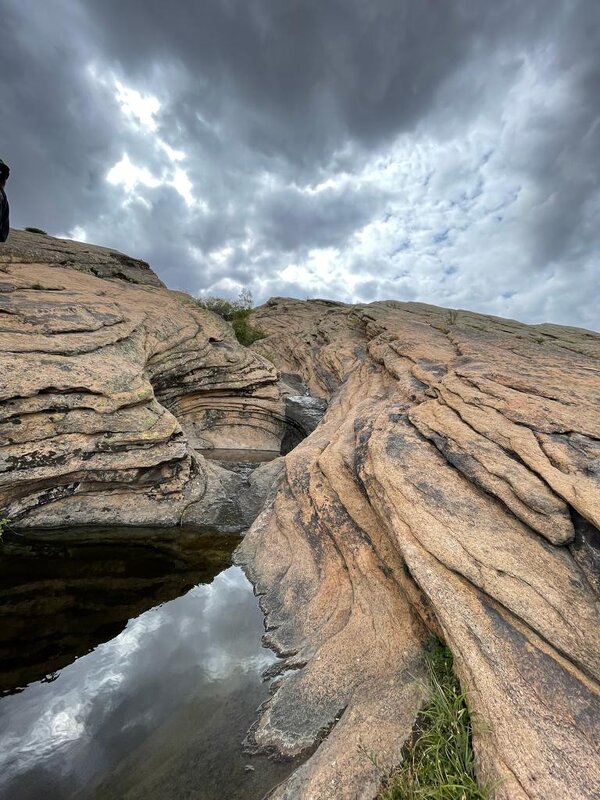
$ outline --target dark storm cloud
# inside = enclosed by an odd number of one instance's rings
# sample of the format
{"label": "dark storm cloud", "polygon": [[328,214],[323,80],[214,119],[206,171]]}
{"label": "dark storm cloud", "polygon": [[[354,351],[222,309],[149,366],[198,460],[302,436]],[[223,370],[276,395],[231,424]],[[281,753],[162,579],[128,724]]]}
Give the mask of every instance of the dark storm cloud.
{"label": "dark storm cloud", "polygon": [[267,0],[255,2],[215,0],[169,4],[156,0],[109,0],[88,5],[103,32],[104,51],[139,79],[144,76],[150,62],[183,61],[191,78],[182,89],[182,102],[201,106],[209,117],[239,125],[238,133],[255,150],[268,154],[282,154],[298,165],[308,166],[329,156],[348,136],[370,145],[416,119],[428,106],[438,84],[461,60],[469,39],[477,29],[475,14],[462,4],[399,2],[395,0],[381,0],[373,4],[343,0],[289,0],[277,3]]}
{"label": "dark storm cloud", "polygon": [[269,194],[262,206],[258,211],[258,228],[266,241],[286,252],[313,247],[328,247],[342,244],[352,232],[361,227],[376,213],[384,198],[368,191],[357,191],[349,188],[344,191],[326,189],[317,193],[303,192],[295,188],[286,188]]}
{"label": "dark storm cloud", "polygon": [[284,157],[299,168],[311,169],[324,162],[349,139],[370,148],[414,124],[430,111],[439,88],[463,64],[482,53],[485,57],[508,39],[513,44],[539,38],[554,19],[547,3],[513,0],[491,3],[464,0],[442,3],[431,0],[377,0],[371,4],[360,0],[253,0],[202,0],[182,0],[171,4],[158,0],[105,0],[101,3],[83,0],[96,25],[103,53],[137,81],[146,81],[149,65],[182,64],[187,78],[173,88],[179,105],[201,110],[206,118],[219,120],[257,152]]}
{"label": "dark storm cloud", "polygon": [[113,98],[106,96],[102,109],[89,99],[82,73],[83,54],[92,44],[87,40],[82,15],[66,17],[83,36],[72,36],[72,44],[65,40],[57,42],[53,35],[56,30],[56,18],[72,4],[40,4],[26,1],[22,3],[3,2],[1,6],[2,44],[0,48],[0,73],[2,80],[0,91],[0,144],[3,156],[14,171],[10,189],[12,203],[22,224],[34,225],[43,223],[51,229],[67,229],[79,221],[82,208],[87,216],[99,213],[106,203],[104,180],[106,166],[120,149],[118,120]]}
{"label": "dark storm cloud", "polygon": [[[235,285],[249,285],[260,300],[265,293],[322,294],[341,291],[340,299],[397,296],[472,307],[534,319],[549,315],[576,323],[597,325],[598,288],[569,284],[568,273],[589,281],[592,254],[600,249],[597,220],[600,207],[597,163],[600,155],[600,7],[597,0],[517,0],[436,2],[432,0],[178,0],[169,4],[161,0],[0,0],[3,46],[0,52],[0,154],[13,168],[10,191],[15,225],[38,225],[58,234],[84,230],[89,240],[115,246],[149,260],[170,286],[235,293]],[[133,125],[115,94],[116,81],[159,100],[152,126]],[[126,154],[138,182],[106,181],[107,174]],[[178,169],[191,184],[195,203],[188,202]],[[572,289],[555,300],[556,280]],[[186,154],[181,161],[172,160],[164,145]],[[313,252],[332,247],[331,257]],[[536,275],[535,292],[526,275]]]}

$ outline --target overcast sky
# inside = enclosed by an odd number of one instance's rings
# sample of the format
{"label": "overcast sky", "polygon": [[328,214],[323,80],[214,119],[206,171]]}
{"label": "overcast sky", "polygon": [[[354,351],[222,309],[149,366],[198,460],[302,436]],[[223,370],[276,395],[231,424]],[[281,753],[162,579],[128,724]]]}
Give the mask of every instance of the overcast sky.
{"label": "overcast sky", "polygon": [[272,295],[330,298],[354,302],[388,298],[421,301],[536,321],[548,320],[600,329],[600,0],[21,0],[0,0],[0,155],[13,169],[8,189],[14,227],[38,226],[52,233],[114,247],[149,261],[169,287],[235,297],[242,286],[251,289],[257,303]]}

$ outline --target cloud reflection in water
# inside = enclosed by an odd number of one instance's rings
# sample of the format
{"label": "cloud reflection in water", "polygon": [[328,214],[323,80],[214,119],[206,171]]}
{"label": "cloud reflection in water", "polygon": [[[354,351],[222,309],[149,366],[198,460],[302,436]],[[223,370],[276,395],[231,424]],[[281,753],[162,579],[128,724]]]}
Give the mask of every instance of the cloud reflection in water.
{"label": "cloud reflection in water", "polygon": [[[201,715],[204,701],[210,705],[213,697],[247,691],[256,698],[254,707],[263,700],[267,690],[261,685],[260,673],[275,657],[261,647],[262,619],[248,582],[240,569],[233,566],[217,576],[210,585],[198,585],[183,596],[152,609],[131,620],[121,634],[65,668],[53,682],[36,682],[20,693],[0,700],[0,791],[24,798],[45,796],[68,798],[104,778],[125,759],[144,749],[152,734],[175,718],[187,704],[197,704]],[[245,732],[244,728],[228,734],[236,751]],[[222,720],[224,728],[235,727],[235,719]],[[194,722],[198,728],[204,723],[201,717]]]}

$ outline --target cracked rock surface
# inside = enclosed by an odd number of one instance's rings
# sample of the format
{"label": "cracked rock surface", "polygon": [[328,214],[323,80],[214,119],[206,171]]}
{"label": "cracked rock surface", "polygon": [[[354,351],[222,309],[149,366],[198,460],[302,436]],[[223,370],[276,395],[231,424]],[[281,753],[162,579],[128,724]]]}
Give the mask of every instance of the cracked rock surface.
{"label": "cracked rock surface", "polygon": [[261,504],[254,486],[203,458],[196,448],[234,447],[278,451],[283,429],[283,405],[277,385],[278,374],[270,362],[236,343],[231,327],[183,294],[166,290],[147,265],[103,248],[16,231],[0,249],[0,515],[19,527],[100,524],[132,525],[213,524],[225,531],[246,528]]}
{"label": "cracked rock surface", "polygon": [[313,394],[329,400],[327,412],[316,430],[285,458],[280,484],[242,544],[237,556],[254,584],[266,621],[266,642],[283,657],[280,680],[249,737],[249,747],[292,755],[321,745],[272,797],[293,799],[373,798],[384,775],[397,763],[428,691],[424,683],[423,649],[432,632],[443,638],[451,649],[472,718],[478,778],[496,800],[591,800],[600,796],[600,360],[600,334],[552,325],[527,326],[518,322],[413,303],[382,302],[359,306],[275,298],[253,313],[253,322],[269,335],[253,348],[268,355],[283,372],[300,374]]}

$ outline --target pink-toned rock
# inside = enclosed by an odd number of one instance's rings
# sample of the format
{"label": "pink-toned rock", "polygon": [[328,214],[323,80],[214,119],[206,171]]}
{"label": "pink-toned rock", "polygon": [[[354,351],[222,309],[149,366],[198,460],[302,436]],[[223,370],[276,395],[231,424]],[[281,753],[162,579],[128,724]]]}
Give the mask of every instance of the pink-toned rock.
{"label": "pink-toned rock", "polygon": [[359,306],[277,298],[254,312],[252,321],[269,335],[253,348],[270,356],[283,372],[300,373],[315,393],[330,399],[328,411],[316,431],[287,456],[279,489],[245,538],[238,557],[255,584],[266,619],[268,643],[283,656],[285,673],[250,737],[252,746],[293,754],[324,740],[303,767],[272,795],[278,798],[372,798],[383,775],[397,763],[425,694],[421,653],[430,631],[442,636],[449,646],[472,713],[478,775],[496,800],[590,800],[600,796],[600,531],[600,334],[552,325],[527,326],[517,322],[411,303],[385,302]]}
{"label": "pink-toned rock", "polygon": [[[177,524],[183,517],[190,524],[216,524],[226,529],[245,527],[261,503],[238,476],[206,462],[196,448],[231,447],[278,451],[283,433],[283,403],[276,385],[278,374],[270,362],[237,344],[230,325],[198,306],[188,295],[166,290],[145,264],[105,249],[16,231],[0,250],[0,517],[8,517],[14,526],[63,526],[71,524]],[[117,272],[125,260],[125,274]]]}

